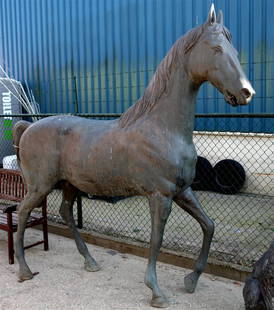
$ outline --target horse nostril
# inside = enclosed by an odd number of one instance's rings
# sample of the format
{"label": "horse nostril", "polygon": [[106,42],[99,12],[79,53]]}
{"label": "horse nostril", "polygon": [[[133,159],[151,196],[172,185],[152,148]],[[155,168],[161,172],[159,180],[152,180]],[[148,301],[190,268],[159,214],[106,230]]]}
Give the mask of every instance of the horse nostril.
{"label": "horse nostril", "polygon": [[250,91],[246,88],[242,88],[241,91],[241,92],[247,100],[249,97],[250,99],[251,95]]}

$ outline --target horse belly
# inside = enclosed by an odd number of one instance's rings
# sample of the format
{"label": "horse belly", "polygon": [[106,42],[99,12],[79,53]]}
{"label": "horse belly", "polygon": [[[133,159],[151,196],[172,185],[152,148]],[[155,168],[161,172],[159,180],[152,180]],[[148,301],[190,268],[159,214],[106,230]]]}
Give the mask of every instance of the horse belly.
{"label": "horse belly", "polygon": [[129,176],[124,173],[124,169],[120,169],[120,172],[116,169],[109,169],[108,165],[107,163],[103,168],[98,161],[96,166],[90,168],[84,172],[81,170],[77,171],[67,180],[80,190],[90,194],[96,195],[117,196],[128,196],[135,195],[139,194],[138,185]]}
{"label": "horse belly", "polygon": [[115,178],[110,178],[103,180],[99,178],[94,177],[90,177],[89,180],[72,180],[71,183],[80,190],[87,193],[94,195],[103,196],[130,196],[137,195],[141,194],[137,191],[135,186],[131,186],[129,182],[125,182],[123,178],[119,177]]}
{"label": "horse belly", "polygon": [[120,195],[129,196],[138,194],[138,187],[130,173],[129,168],[131,164],[128,159],[127,150],[121,148],[116,141],[116,143],[110,140],[104,141],[102,141],[83,152],[83,147],[77,148],[82,151],[76,155],[77,158],[68,158],[63,164],[63,169],[65,172],[64,178],[67,180],[79,189],[85,192],[95,195],[122,196]]}

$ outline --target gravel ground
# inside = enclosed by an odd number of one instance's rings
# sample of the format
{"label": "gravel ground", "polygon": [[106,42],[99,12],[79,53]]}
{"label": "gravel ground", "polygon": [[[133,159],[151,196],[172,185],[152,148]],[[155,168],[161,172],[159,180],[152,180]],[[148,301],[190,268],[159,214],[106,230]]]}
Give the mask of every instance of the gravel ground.
{"label": "gravel ground", "polygon": [[[51,309],[79,310],[83,309],[100,310],[137,310],[154,309],[149,306],[151,291],[144,285],[143,280],[146,264],[145,259],[103,248],[90,245],[87,246],[102,268],[99,272],[93,273],[86,272],[83,267],[83,260],[79,255],[73,240],[52,234],[49,235],[50,251],[45,253],[40,245],[26,251],[26,258],[33,272],[41,272],[31,280],[21,283],[17,282],[17,276],[18,264],[8,265],[7,254],[7,241],[5,232],[0,231],[0,279],[1,283],[0,296],[0,309],[40,310]],[[158,262],[158,272],[159,284],[170,300],[170,305],[169,309],[176,310],[192,309],[229,310],[243,310],[242,284],[208,275],[202,275],[195,294],[189,294],[185,292],[183,284],[183,276],[190,271],[184,269]],[[24,244],[40,238],[41,232],[37,230],[27,229]]]}

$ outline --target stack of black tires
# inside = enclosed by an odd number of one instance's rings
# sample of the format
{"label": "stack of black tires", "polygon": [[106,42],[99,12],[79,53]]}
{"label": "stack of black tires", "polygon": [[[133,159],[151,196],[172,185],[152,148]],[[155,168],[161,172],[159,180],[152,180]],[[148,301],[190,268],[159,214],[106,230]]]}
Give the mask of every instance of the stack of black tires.
{"label": "stack of black tires", "polygon": [[234,160],[230,159],[225,159],[220,161],[213,167],[209,161],[206,158],[198,156],[196,167],[196,173],[195,178],[191,186],[195,190],[200,190],[213,191],[225,194],[235,194],[240,191],[243,186],[246,179],[245,171],[242,165],[238,162]]}

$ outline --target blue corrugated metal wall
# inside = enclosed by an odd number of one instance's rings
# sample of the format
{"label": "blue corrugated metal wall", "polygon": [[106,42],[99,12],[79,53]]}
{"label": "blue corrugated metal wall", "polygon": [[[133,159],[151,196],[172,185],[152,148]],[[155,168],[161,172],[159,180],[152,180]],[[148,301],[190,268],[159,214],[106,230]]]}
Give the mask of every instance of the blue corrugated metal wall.
{"label": "blue corrugated metal wall", "polygon": [[[122,112],[139,98],[158,64],[175,40],[191,28],[205,21],[212,0],[0,0],[0,56],[12,76],[21,81],[26,80],[34,90],[43,112],[75,112],[77,108],[75,103],[77,94],[79,112]],[[208,84],[203,86],[198,97],[197,113],[251,113],[274,112],[273,96],[274,50],[274,29],[273,24],[274,0],[214,0],[215,8],[223,10],[225,23],[232,33],[234,45],[238,49],[240,60],[257,93],[252,103],[245,107],[233,108],[224,102],[223,96]],[[237,121],[227,123],[227,129],[241,129],[241,124]]]}

